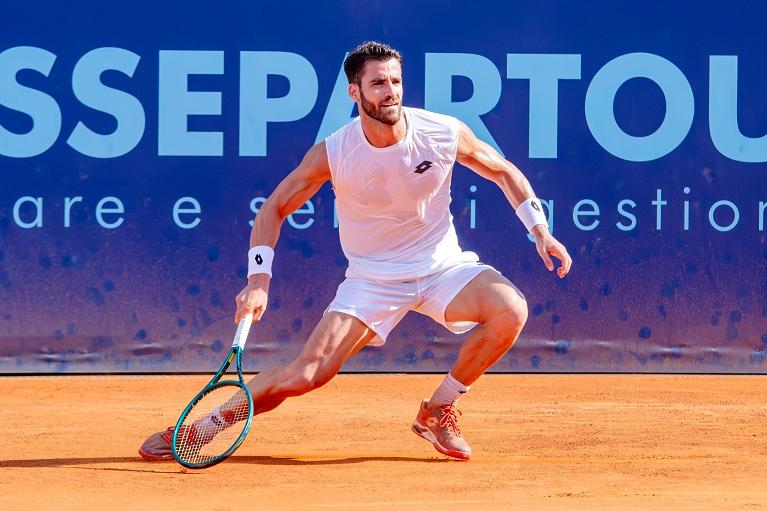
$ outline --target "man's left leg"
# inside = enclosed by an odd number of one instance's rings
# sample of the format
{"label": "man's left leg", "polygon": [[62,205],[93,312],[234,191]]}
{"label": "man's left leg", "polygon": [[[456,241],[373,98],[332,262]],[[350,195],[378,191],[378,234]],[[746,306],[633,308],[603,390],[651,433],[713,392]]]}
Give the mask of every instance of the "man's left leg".
{"label": "man's left leg", "polygon": [[470,459],[471,449],[464,439],[458,427],[455,403],[483,373],[499,360],[515,342],[527,319],[527,304],[521,293],[505,278],[494,270],[488,269],[475,276],[450,302],[445,310],[445,321],[449,323],[468,321],[478,323],[461,348],[453,368],[431,398],[423,401],[417,417],[413,425],[413,430],[422,437],[432,442],[439,452],[458,459]]}
{"label": "man's left leg", "polygon": [[479,323],[466,340],[451,371],[452,376],[464,385],[469,386],[494,364],[513,346],[526,322],[528,315],[527,303],[524,297],[513,284],[500,274],[492,270],[485,270],[464,287],[449,304],[445,312],[446,322],[470,321]]}

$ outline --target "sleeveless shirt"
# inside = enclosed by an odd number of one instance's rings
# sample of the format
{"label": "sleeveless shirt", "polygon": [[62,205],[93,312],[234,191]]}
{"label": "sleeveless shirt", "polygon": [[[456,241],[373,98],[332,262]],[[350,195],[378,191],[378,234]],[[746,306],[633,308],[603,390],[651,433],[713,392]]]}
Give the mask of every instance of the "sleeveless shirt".
{"label": "sleeveless shirt", "polygon": [[461,260],[477,260],[476,254],[469,252],[464,254],[459,246],[449,207],[451,202],[450,183],[458,145],[459,124],[456,118],[415,108],[402,107],[406,123],[406,135],[395,144],[382,148],[371,145],[364,134],[359,116],[325,139],[326,148],[334,193],[341,246],[350,263],[345,276],[389,282],[412,280],[435,273]]}

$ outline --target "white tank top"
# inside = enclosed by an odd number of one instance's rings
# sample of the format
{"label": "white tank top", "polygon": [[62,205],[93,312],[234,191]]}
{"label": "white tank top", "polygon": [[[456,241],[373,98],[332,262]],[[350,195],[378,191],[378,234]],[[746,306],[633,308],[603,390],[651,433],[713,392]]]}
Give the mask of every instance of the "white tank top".
{"label": "white tank top", "polygon": [[332,183],[335,195],[341,246],[350,263],[345,276],[384,281],[406,281],[432,274],[460,260],[477,260],[474,253],[462,254],[450,213],[450,183],[458,145],[459,123],[455,118],[418,109],[402,107],[407,127],[405,137],[394,145],[383,148],[373,147],[364,135],[359,117],[355,119],[325,139]]}

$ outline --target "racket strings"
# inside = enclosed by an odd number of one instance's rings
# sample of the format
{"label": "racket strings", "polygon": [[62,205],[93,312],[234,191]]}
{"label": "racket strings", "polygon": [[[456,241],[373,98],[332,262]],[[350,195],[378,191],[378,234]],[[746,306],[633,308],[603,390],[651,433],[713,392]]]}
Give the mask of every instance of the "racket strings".
{"label": "racket strings", "polygon": [[178,458],[190,464],[206,463],[221,456],[236,443],[244,431],[249,415],[249,402],[245,393],[241,387],[234,385],[225,385],[216,387],[198,400],[185,416],[176,437],[175,448]]}

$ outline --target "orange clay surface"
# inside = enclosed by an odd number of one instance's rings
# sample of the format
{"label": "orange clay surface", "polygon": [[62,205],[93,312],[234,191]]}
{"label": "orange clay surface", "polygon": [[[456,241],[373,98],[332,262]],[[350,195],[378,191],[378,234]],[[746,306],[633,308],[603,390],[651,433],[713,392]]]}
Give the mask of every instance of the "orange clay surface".
{"label": "orange clay surface", "polygon": [[172,423],[189,398],[208,380],[206,376],[2,377],[0,383],[2,438],[0,442],[0,510],[104,510],[119,509],[194,510],[486,510],[497,509],[672,510],[767,510],[767,376],[491,375],[481,378],[462,402],[461,426],[475,453],[469,462],[448,461],[409,429],[420,402],[442,379],[437,375],[341,375],[320,390],[288,401],[275,411],[255,418],[249,437],[232,458],[208,470],[187,470],[172,462],[141,461],[136,451],[145,436]]}

